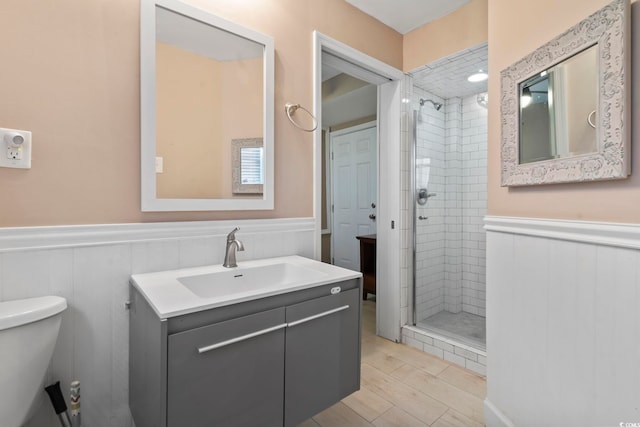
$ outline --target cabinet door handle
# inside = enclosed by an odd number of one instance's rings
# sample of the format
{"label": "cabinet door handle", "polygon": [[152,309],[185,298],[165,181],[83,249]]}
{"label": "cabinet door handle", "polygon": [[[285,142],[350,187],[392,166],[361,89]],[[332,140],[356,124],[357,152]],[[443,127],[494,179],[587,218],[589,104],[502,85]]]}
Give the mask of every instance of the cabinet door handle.
{"label": "cabinet door handle", "polygon": [[349,305],[345,305],[340,307],[310,316],[296,321],[290,322],[287,325],[287,327],[293,327],[298,325],[304,323],[323,317],[342,311],[351,307]]}
{"label": "cabinet door handle", "polygon": [[207,346],[197,348],[198,353],[201,354],[210,351],[233,344],[239,342],[250,339],[255,337],[273,332],[277,330],[282,329],[288,326],[287,322],[266,329],[261,330],[248,334],[234,338]]}

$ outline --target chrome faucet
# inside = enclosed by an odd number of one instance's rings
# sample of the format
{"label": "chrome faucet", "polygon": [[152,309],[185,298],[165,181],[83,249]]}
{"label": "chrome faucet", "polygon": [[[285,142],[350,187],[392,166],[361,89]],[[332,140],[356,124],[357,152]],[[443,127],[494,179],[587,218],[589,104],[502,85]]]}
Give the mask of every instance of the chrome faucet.
{"label": "chrome faucet", "polygon": [[244,251],[244,246],[242,242],[236,239],[235,233],[241,229],[237,227],[227,235],[226,248],[225,257],[223,267],[230,268],[237,267],[236,258],[236,250],[240,251]]}

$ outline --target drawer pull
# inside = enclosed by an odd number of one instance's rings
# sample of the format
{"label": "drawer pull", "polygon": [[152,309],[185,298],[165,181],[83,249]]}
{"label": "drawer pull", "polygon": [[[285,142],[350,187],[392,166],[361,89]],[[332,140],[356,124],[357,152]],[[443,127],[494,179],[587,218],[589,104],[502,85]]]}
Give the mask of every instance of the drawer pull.
{"label": "drawer pull", "polygon": [[342,311],[351,307],[349,305],[345,305],[340,307],[324,312],[311,316],[295,321],[291,322],[286,325],[287,327],[291,327],[317,319],[323,317]]}
{"label": "drawer pull", "polygon": [[199,354],[200,354],[243,341],[262,335],[270,333],[288,326],[286,322],[282,324],[278,325],[265,329],[241,336],[224,341],[218,343],[203,347],[199,347],[197,350]]}

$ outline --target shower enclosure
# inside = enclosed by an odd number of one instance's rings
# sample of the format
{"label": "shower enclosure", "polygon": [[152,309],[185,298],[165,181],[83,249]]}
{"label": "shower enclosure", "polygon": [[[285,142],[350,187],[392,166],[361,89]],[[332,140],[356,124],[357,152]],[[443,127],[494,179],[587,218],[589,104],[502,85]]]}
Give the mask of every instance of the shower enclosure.
{"label": "shower enclosure", "polygon": [[487,46],[485,44],[429,65],[413,73],[413,84],[409,98],[413,112],[412,187],[410,191],[414,217],[413,226],[413,319],[409,320],[418,329],[442,342],[457,343],[463,348],[485,350],[485,234],[483,228],[483,218],[486,213],[487,188],[487,111],[486,82],[473,83],[466,80],[469,75],[487,68]]}

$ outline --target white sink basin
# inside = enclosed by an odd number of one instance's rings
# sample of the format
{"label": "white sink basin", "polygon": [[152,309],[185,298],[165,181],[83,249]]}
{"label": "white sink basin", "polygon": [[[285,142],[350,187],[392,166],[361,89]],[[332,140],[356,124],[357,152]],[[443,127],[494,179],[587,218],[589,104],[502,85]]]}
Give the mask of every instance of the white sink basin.
{"label": "white sink basin", "polygon": [[142,274],[131,275],[131,284],[138,289],[157,314],[162,319],[209,309],[329,284],[362,277],[361,273],[298,256],[283,257],[240,262],[237,268],[225,268],[220,265],[216,265]]}
{"label": "white sink basin", "polygon": [[275,264],[251,267],[238,267],[212,273],[193,276],[179,277],[178,281],[197,296],[204,298],[218,297],[226,295],[230,295],[263,289],[268,289],[278,286],[284,286],[311,280],[322,279],[327,273],[283,262]]}

